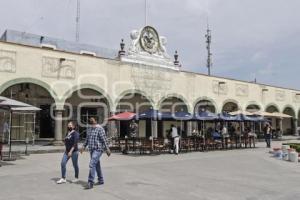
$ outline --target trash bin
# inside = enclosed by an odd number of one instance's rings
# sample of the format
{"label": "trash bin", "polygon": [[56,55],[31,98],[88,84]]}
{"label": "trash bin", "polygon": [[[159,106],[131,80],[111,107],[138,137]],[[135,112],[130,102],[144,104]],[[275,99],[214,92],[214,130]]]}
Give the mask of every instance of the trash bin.
{"label": "trash bin", "polygon": [[298,162],[298,153],[294,151],[292,152],[290,152],[289,155],[289,160],[292,162]]}

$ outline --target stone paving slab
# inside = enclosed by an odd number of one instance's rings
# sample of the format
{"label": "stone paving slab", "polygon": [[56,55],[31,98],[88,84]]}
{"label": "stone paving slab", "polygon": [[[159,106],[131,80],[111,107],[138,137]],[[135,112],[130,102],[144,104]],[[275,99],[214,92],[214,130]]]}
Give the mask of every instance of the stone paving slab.
{"label": "stone paving slab", "polygon": [[[258,148],[252,149],[205,152],[197,152],[181,154],[177,156],[170,154],[155,156],[143,156],[139,157],[114,154],[109,158],[102,156],[102,163],[105,179],[105,186],[95,186],[90,192],[83,189],[87,179],[89,157],[88,153],[81,154],[79,160],[81,181],[77,184],[68,183],[63,185],[58,185],[54,182],[60,177],[60,165],[61,153],[43,154],[35,154],[13,162],[5,162],[10,164],[0,167],[0,200],[37,199],[75,199],[136,200],[161,200],[190,200],[259,200],[289,200],[300,198],[299,182],[300,178],[300,163],[293,163],[275,159],[268,153],[269,149],[264,148],[265,143],[259,143]],[[73,178],[73,168],[69,162],[67,176],[69,180]],[[274,146],[280,146],[280,143],[273,143]]]}

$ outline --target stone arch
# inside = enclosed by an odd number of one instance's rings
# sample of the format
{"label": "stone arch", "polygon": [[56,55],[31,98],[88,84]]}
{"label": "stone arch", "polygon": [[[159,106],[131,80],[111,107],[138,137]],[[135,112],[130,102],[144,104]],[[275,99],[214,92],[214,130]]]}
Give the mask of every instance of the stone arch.
{"label": "stone arch", "polygon": [[145,97],[150,103],[152,108],[155,108],[155,104],[152,98],[145,92],[141,90],[135,89],[128,89],[130,90],[126,90],[120,93],[116,99],[114,103],[114,111],[118,110],[117,109],[117,107],[119,103],[122,99],[123,98],[127,95],[130,94],[138,94]]}
{"label": "stone arch", "polygon": [[[34,121],[38,125],[34,129],[39,138],[54,138],[54,120],[52,116],[53,112],[52,108],[53,109],[56,105],[58,101],[58,97],[52,87],[48,84],[40,80],[31,78],[19,78],[8,81],[1,85],[0,90],[0,94],[9,97],[13,94],[12,98],[29,104],[40,108],[41,110],[35,113],[38,120],[34,120],[34,116],[28,115],[27,120]],[[17,140],[21,140],[25,139],[26,135],[25,128],[21,128],[19,129],[13,129],[12,134],[12,138]],[[14,126],[25,127],[23,124],[24,124],[25,118],[20,117],[21,115],[17,114],[12,117]]]}
{"label": "stone arch", "polygon": [[162,97],[158,102],[156,108],[159,109],[161,108],[163,102],[169,98],[176,98],[180,100],[184,103],[187,108],[187,112],[193,113],[191,112],[194,110],[192,110],[190,105],[187,99],[181,95],[173,93],[169,94],[168,94]]}
{"label": "stone arch", "polygon": [[291,105],[287,105],[283,107],[282,113],[287,114],[292,116],[292,118],[284,118],[282,119],[283,133],[288,135],[296,133],[297,127],[296,123],[295,123],[297,120],[297,116],[294,107]]}
{"label": "stone arch", "polygon": [[272,112],[280,112],[279,106],[278,105],[274,103],[271,103],[265,106],[265,110],[266,112],[270,112],[271,108],[273,109],[271,110],[277,110]]}
{"label": "stone arch", "polygon": [[[74,92],[79,91],[83,89],[89,89],[94,90],[101,94],[103,97],[103,98],[107,100],[109,105],[109,108],[111,111],[113,107],[114,109],[114,103],[110,97],[105,90],[104,90],[100,87],[96,85],[92,84],[82,84],[80,85],[76,85],[74,86],[66,92],[65,91],[64,95],[63,95],[59,105],[58,106],[63,108],[64,105],[66,100],[71,96]],[[92,96],[86,96],[86,99],[90,99],[95,98]]]}
{"label": "stone arch", "polygon": [[282,112],[283,113],[285,114],[292,113],[292,115],[295,119],[296,117],[296,112],[293,106],[291,105],[287,105],[283,107]]}
{"label": "stone arch", "polygon": [[261,111],[263,106],[255,101],[250,101],[245,105],[244,110],[247,111],[253,110],[257,111]]}
{"label": "stone arch", "polygon": [[206,97],[201,97],[197,99],[196,99],[193,104],[194,113],[195,112],[197,111],[195,110],[198,103],[202,101],[207,101],[211,103],[214,107],[215,111],[214,113],[218,113],[219,109],[216,103],[212,98]]}
{"label": "stone arch", "polygon": [[231,103],[231,104],[235,104],[235,107],[231,109],[230,113],[231,112],[234,111],[241,110],[241,106],[239,105],[238,101],[237,101],[233,99],[228,99],[224,101],[222,105],[221,111],[224,112],[222,111],[226,111],[228,110],[224,110],[225,106]]}
{"label": "stone arch", "polygon": [[39,86],[45,89],[49,92],[51,96],[54,100],[56,102],[60,101],[59,100],[58,97],[56,93],[52,88],[50,85],[43,81],[37,79],[29,78],[19,78],[15,79],[8,81],[4,83],[0,86],[0,94],[2,93],[8,88],[15,85],[25,83],[31,83]]}

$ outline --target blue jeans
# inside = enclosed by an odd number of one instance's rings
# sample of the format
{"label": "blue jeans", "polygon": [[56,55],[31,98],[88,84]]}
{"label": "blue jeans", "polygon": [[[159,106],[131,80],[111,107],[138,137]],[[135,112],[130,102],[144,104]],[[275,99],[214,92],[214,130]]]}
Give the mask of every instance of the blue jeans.
{"label": "blue jeans", "polygon": [[103,152],[102,151],[94,150],[90,152],[91,159],[90,160],[89,167],[89,171],[88,182],[93,183],[94,183],[95,173],[97,173],[98,179],[99,182],[102,183],[104,182],[102,171],[101,172],[100,158]]}
{"label": "blue jeans", "polygon": [[265,140],[268,148],[272,147],[271,146],[271,134],[265,134]]}
{"label": "blue jeans", "polygon": [[[75,171],[75,178],[78,178],[79,174],[78,159],[78,151],[74,151],[76,152],[73,152],[71,157],[72,159],[73,166]],[[66,178],[66,165],[69,159],[68,155],[65,153],[64,152],[63,157],[61,163],[61,170],[62,178]]]}

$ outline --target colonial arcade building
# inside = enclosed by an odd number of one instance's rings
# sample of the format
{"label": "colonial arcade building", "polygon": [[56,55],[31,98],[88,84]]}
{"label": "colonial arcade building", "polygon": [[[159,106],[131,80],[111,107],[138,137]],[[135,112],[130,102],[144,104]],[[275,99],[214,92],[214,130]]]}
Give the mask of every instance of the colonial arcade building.
{"label": "colonial arcade building", "polygon": [[[253,111],[280,112],[292,116],[292,118],[271,118],[273,127],[281,128],[284,134],[297,134],[298,121],[300,112],[300,91],[272,86],[206,75],[182,70],[176,53],[174,58],[167,53],[166,46],[167,40],[152,27],[147,26],[139,30],[132,31],[130,35],[131,39],[130,44],[121,43],[120,50],[116,51],[89,45],[85,45],[33,34],[9,30],[2,35],[0,43],[0,91],[1,95],[22,101],[41,108],[36,117],[36,139],[53,138],[57,141],[61,141],[65,131],[67,120],[76,120],[80,122],[80,127],[84,126],[88,117],[93,116],[104,122],[106,118],[115,113],[123,111],[142,112],[151,108],[166,112],[184,111],[192,113],[205,109],[215,113],[237,111]],[[157,122],[140,120],[139,125],[139,137],[149,136],[149,129],[153,130],[155,137],[164,137],[165,133],[171,122]],[[23,140],[25,136],[20,130],[13,131],[12,138],[16,140]],[[190,135],[195,122],[185,122],[186,135]],[[111,130],[109,134],[122,136],[122,129],[118,128],[117,133]],[[5,116],[1,116],[1,124],[5,120]],[[18,119],[14,119],[14,123],[21,123]],[[84,127],[80,130],[84,133]]]}

